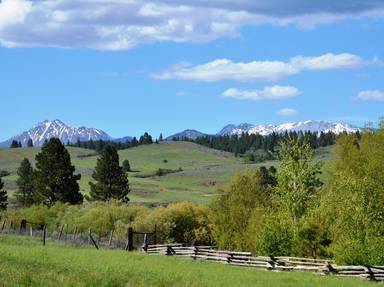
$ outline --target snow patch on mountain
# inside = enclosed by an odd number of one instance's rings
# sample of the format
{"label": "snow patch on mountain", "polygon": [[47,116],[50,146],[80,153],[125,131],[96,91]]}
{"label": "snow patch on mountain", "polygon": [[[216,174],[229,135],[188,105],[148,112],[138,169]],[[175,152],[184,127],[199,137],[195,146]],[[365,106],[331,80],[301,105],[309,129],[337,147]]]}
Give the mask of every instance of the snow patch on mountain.
{"label": "snow patch on mountain", "polygon": [[47,120],[39,123],[28,131],[25,131],[15,136],[4,142],[0,143],[0,147],[9,147],[13,139],[14,140],[22,142],[22,146],[26,146],[29,139],[32,139],[34,146],[41,146],[45,141],[51,138],[59,138],[65,145],[67,142],[74,143],[78,141],[78,140],[82,141],[95,140],[113,140],[108,134],[101,130],[96,128],[78,127],[72,127],[67,125],[61,121],[56,119],[57,120],[49,121]]}
{"label": "snow patch on mountain", "polygon": [[307,131],[314,132],[325,132],[323,133],[332,132],[338,134],[345,132],[348,133],[354,133],[361,130],[360,129],[351,125],[347,124],[325,121],[308,120],[306,121],[285,123],[278,125],[254,125],[245,123],[238,125],[228,125],[221,130],[217,135],[241,135],[243,132],[251,134],[259,134],[265,136],[273,133],[296,132],[303,132]]}

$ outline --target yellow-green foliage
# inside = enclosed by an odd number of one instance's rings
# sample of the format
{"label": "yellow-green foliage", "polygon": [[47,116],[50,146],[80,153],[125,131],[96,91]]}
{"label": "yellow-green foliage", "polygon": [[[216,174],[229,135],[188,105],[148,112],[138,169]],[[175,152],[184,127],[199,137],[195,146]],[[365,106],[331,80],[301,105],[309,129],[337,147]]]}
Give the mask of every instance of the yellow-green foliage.
{"label": "yellow-green foliage", "polygon": [[24,219],[30,222],[46,225],[49,230],[58,230],[60,226],[65,225],[67,230],[73,231],[76,226],[79,231],[86,231],[91,227],[93,232],[100,236],[107,236],[111,230],[114,230],[114,238],[125,238],[127,233],[127,227],[133,227],[135,231],[148,232],[152,232],[156,224],[159,242],[190,242],[195,240],[199,243],[207,244],[211,242],[210,229],[210,225],[207,218],[207,207],[197,205],[190,203],[179,203],[171,204],[166,207],[149,208],[144,206],[123,204],[113,201],[110,202],[99,202],[87,203],[81,206],[58,203],[49,208],[42,205],[34,205],[30,207],[11,210],[4,214],[9,222],[13,221],[18,224]]}
{"label": "yellow-green foliage", "polygon": [[330,162],[329,171],[329,182],[322,199],[322,204],[319,210],[320,215],[331,231],[333,242],[333,248],[336,258],[339,262],[348,263],[382,264],[384,260],[384,143],[384,131],[380,130],[374,133],[368,132],[363,134],[360,139],[355,136],[344,136],[338,140],[334,156]]}
{"label": "yellow-green foliage", "polygon": [[259,171],[248,170],[234,177],[229,187],[212,205],[212,211],[210,217],[213,223],[213,235],[219,247],[227,249],[238,250],[257,251],[258,242],[258,238],[263,225],[264,216],[271,190],[263,184],[261,176]]}

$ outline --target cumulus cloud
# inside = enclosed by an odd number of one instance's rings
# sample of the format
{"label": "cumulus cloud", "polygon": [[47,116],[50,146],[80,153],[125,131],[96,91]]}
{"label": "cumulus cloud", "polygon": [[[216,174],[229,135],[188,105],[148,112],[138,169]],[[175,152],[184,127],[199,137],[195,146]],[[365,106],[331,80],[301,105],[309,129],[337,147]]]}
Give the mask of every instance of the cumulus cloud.
{"label": "cumulus cloud", "polygon": [[298,111],[294,109],[290,108],[284,108],[280,110],[275,114],[282,116],[294,116],[298,114]]}
{"label": "cumulus cloud", "polygon": [[236,1],[222,0],[207,1],[197,0],[186,1],[178,0],[161,0],[157,1],[141,0],[1,0],[0,5],[0,43],[5,46],[12,47],[17,46],[26,47],[37,46],[60,47],[84,47],[105,50],[122,50],[131,48],[141,44],[162,41],[185,42],[206,42],[222,37],[230,37],[237,36],[244,25],[283,25],[294,24],[305,27],[347,19],[356,19],[364,17],[384,17],[384,1],[370,0],[354,0],[342,1],[326,0],[322,1],[292,0],[281,1],[277,0],[240,0]]}
{"label": "cumulus cloud", "polygon": [[337,55],[330,53],[316,57],[307,57],[299,56],[291,58],[288,62],[278,61],[254,61],[246,63],[240,62],[233,62],[227,59],[220,59],[196,66],[176,65],[167,70],[154,75],[154,78],[163,80],[176,79],[190,80],[212,82],[228,80],[243,82],[266,81],[273,81],[277,80],[300,73],[306,70],[318,70],[349,69],[363,66],[371,64],[360,57],[356,55],[345,53]]}
{"label": "cumulus cloud", "polygon": [[359,100],[364,101],[384,101],[384,91],[376,90],[364,90],[366,91],[361,91],[356,98]]}
{"label": "cumulus cloud", "polygon": [[228,89],[222,93],[223,98],[224,97],[232,98],[240,100],[256,100],[254,101],[263,100],[280,100],[293,97],[299,95],[300,91],[296,87],[288,86],[280,86],[277,85],[269,87],[269,86],[265,87],[261,90],[241,90],[234,88]]}

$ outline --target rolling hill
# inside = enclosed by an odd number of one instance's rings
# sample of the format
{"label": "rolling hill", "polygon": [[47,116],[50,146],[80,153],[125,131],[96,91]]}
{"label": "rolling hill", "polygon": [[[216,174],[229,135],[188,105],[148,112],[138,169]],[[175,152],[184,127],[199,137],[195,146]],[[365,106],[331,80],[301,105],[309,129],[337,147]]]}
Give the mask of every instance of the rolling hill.
{"label": "rolling hill", "polygon": [[[133,171],[129,173],[129,179],[131,190],[130,199],[134,202],[148,202],[153,203],[177,201],[208,202],[213,195],[228,182],[235,173],[249,166],[259,166],[255,164],[251,165],[244,164],[242,159],[234,157],[233,154],[208,148],[189,142],[162,142],[158,144],[146,145],[119,151],[120,161],[129,160]],[[6,184],[6,188],[11,196],[16,187],[16,171],[22,159],[26,156],[34,165],[34,158],[41,148],[30,148],[0,149],[0,170],[10,170],[11,175],[3,178]],[[98,155],[92,150],[72,147],[68,147],[72,160],[77,172],[83,174],[80,183],[82,193],[89,193],[89,183]],[[156,176],[156,171],[160,168],[174,170],[183,169],[180,171],[162,176]]]}

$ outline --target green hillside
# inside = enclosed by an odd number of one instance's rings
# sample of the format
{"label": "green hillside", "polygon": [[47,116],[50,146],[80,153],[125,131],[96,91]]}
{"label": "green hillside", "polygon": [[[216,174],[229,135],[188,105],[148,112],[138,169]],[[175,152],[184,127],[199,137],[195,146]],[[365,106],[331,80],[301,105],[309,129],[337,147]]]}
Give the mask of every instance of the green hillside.
{"label": "green hillside", "polygon": [[[256,168],[262,165],[268,166],[273,164],[277,167],[277,162],[272,161],[256,164],[245,164],[243,158],[236,158],[233,154],[212,149],[189,142],[162,142],[158,144],[144,145],[119,151],[120,162],[128,158],[133,172],[129,172],[129,178],[131,189],[130,199],[134,202],[155,202],[188,201],[204,203],[209,201],[231,178],[234,174],[248,167]],[[26,156],[34,165],[34,158],[41,148],[17,148],[15,149],[0,149],[0,170],[8,170],[12,175],[3,178],[6,184],[6,188],[12,198],[12,194],[16,188],[16,171],[22,159]],[[83,193],[89,193],[89,183],[97,158],[96,152],[88,149],[68,147],[71,156],[72,162],[76,167],[77,172],[81,173],[80,188]],[[330,146],[316,150],[316,158],[324,161],[329,157]],[[183,169],[181,171],[161,176],[156,176],[156,172],[159,168],[173,170]]]}
{"label": "green hillside", "polygon": [[[223,152],[208,148],[189,142],[162,142],[158,144],[146,145],[119,151],[120,161],[129,159],[133,172],[128,173],[132,192],[129,197],[135,202],[159,202],[180,201],[184,200],[196,202],[206,202],[237,172],[249,166],[256,167],[261,164],[246,165],[242,159],[234,157],[231,153]],[[0,170],[9,170],[12,174],[4,179],[6,187],[10,194],[16,189],[16,171],[22,159],[26,156],[33,164],[35,155],[39,152],[40,148],[20,148],[16,149],[0,149]],[[96,153],[92,150],[70,147],[68,149],[71,155],[72,161],[78,172],[82,174],[80,182],[81,191],[86,194],[89,190],[88,183],[91,179],[91,175],[97,159]],[[162,176],[155,176],[158,168],[176,170],[181,167],[182,171]],[[271,163],[263,163],[267,165]]]}

